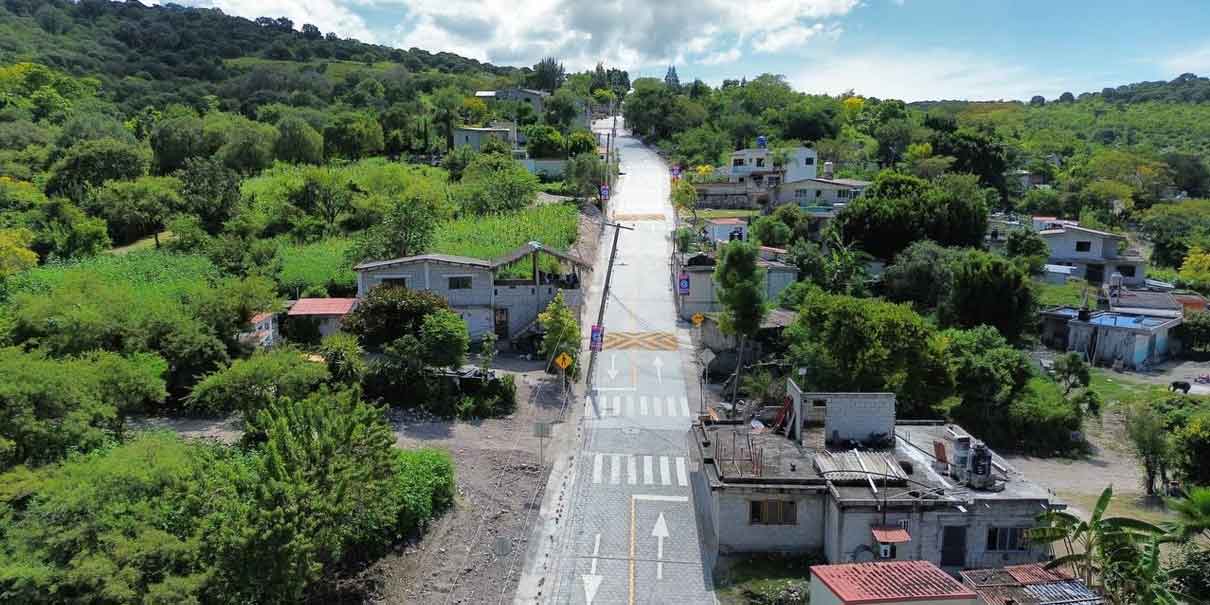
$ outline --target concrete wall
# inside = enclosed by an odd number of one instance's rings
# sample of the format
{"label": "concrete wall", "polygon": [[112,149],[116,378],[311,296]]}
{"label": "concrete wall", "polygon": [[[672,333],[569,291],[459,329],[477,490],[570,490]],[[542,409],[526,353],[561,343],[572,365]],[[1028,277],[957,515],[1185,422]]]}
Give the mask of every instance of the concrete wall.
{"label": "concrete wall", "polygon": [[[360,271],[358,279],[358,297],[362,297],[384,280],[394,278],[406,278],[409,289],[426,290],[443,297],[454,307],[479,306],[492,306],[492,288],[494,278],[491,271],[485,268],[431,261],[418,261],[413,263]],[[471,276],[472,284],[470,289],[449,289],[450,278]]]}
{"label": "concrete wall", "polygon": [[[713,276],[713,267],[708,270],[686,271],[690,279],[690,290],[688,295],[677,295],[679,311],[682,318],[688,320],[696,313],[708,313],[721,311],[722,307],[717,298]],[[779,265],[778,267],[765,267],[766,279],[766,300],[773,301],[787,287],[794,282],[797,275],[797,268]],[[680,267],[674,267],[674,281],[679,275]]]}
{"label": "concrete wall", "polygon": [[521,161],[525,168],[531,173],[551,177],[561,177],[565,169],[566,161],[561,159],[526,159]]}
{"label": "concrete wall", "polygon": [[[951,526],[966,527],[966,547],[964,569],[996,567],[1036,562],[1046,557],[1045,544],[1014,551],[989,551],[987,541],[989,528],[1030,528],[1036,525],[1036,514],[1042,510],[1036,501],[1004,501],[993,499],[979,499],[965,513],[951,507],[912,511],[906,507],[890,509],[886,514],[886,525],[896,525],[906,519],[911,542],[897,545],[896,560],[926,560],[941,566],[944,527]],[[883,514],[872,505],[868,507],[847,507],[837,510],[831,518],[836,522],[829,527],[825,539],[830,545],[826,553],[831,563],[843,563],[858,560],[872,560],[879,548],[872,535],[871,527],[883,524]],[[947,571],[960,568],[947,566]]]}
{"label": "concrete wall", "polygon": [[[531,324],[553,299],[560,289],[552,285],[535,286],[531,284],[499,285],[495,285],[495,307],[509,310],[509,334],[511,335]],[[582,290],[563,290],[564,300],[569,307],[578,308],[582,302]]]}
{"label": "concrete wall", "polygon": [[795,203],[803,207],[839,204],[847,203],[861,196],[862,190],[851,187],[808,180],[801,182],[786,182],[779,187],[774,201],[779,205],[787,203]]}
{"label": "concrete wall", "polygon": [[[1074,322],[1068,322],[1068,350],[1086,353],[1093,362],[1110,365],[1120,360],[1126,368],[1135,369],[1143,362],[1154,363],[1166,357],[1166,352],[1161,352],[1157,347],[1154,358],[1148,358],[1150,334],[1142,333],[1127,328],[1100,327]],[[1097,331],[1095,346],[1092,340],[1094,331]]]}
{"label": "concrete wall", "polygon": [[[1051,257],[1057,259],[1082,259],[1096,262],[1117,256],[1118,239],[1110,238],[1072,229],[1068,229],[1061,233],[1043,235],[1043,239],[1048,243]],[[1076,243],[1082,241],[1090,242],[1090,249],[1085,252],[1076,250]]]}
{"label": "concrete wall", "polygon": [[812,575],[810,579],[809,590],[809,603],[812,605],[841,605],[842,601],[820,580],[816,576]]}
{"label": "concrete wall", "polygon": [[[824,544],[823,519],[825,497],[822,492],[808,493],[769,493],[773,490],[747,490],[735,487],[729,487],[715,492],[714,505],[715,532],[717,536],[720,553],[771,552],[801,553],[821,550]],[[767,525],[750,523],[750,503],[755,500],[773,500],[792,501],[796,503],[796,525]]]}
{"label": "concrete wall", "polygon": [[[843,441],[853,440],[864,441],[873,433],[881,433],[890,437],[894,433],[895,415],[895,395],[891,393],[803,393],[804,409],[814,409],[814,399],[826,399],[824,416],[825,438],[830,441],[838,438]],[[809,417],[815,412],[804,412],[804,416]]]}

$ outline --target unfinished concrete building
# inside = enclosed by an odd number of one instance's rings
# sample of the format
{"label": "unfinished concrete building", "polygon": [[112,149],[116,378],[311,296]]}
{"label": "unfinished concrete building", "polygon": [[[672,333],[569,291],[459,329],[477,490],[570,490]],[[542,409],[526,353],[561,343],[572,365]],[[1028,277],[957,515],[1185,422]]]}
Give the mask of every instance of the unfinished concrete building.
{"label": "unfinished concrete building", "polygon": [[896,423],[893,393],[801,393],[791,381],[791,402],[780,409],[766,409],[764,424],[744,420],[699,422],[691,430],[692,483],[705,537],[716,554],[767,552],[796,553],[819,552],[831,563],[891,560],[927,560],[949,571],[1037,562],[1051,555],[1048,546],[1028,542],[1025,533],[1040,512],[1061,507],[1047,490],[1026,479],[992,451],[960,427],[936,423]]}

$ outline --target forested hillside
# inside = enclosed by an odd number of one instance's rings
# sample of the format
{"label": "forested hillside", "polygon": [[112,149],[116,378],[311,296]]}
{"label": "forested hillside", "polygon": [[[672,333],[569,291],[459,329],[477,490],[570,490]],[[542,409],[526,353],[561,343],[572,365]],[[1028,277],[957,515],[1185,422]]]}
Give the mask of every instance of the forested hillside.
{"label": "forested hillside", "polygon": [[[532,240],[564,251],[575,242],[580,219],[578,202],[536,204],[540,189],[573,195],[596,192],[605,170],[581,118],[590,98],[603,102],[630,87],[626,73],[615,69],[568,75],[553,58],[526,69],[496,67],[449,54],[375,46],[324,34],[318,26],[265,18],[252,21],[179,6],[145,7],[136,2],[9,0],[0,3],[0,595],[5,603],[327,603],[365,600],[374,589],[356,577],[361,569],[422,529],[454,502],[454,462],[447,451],[398,449],[383,407],[420,408],[439,417],[481,418],[511,413],[518,397],[510,374],[469,390],[431,375],[466,362],[470,344],[465,322],[439,297],[394,288],[363,306],[368,316],[391,313],[389,321],[356,323],[324,339],[313,321],[286,322],[273,349],[257,348],[252,318],[283,313],[288,298],[353,296],[353,266],[362,260],[434,252],[493,258]],[[528,130],[534,154],[569,160],[566,180],[542,183],[499,141],[452,150],[453,128],[506,119]],[[232,418],[243,431],[221,445],[131,429],[131,416]],[[520,102],[484,104],[475,89],[528,85],[551,93],[539,114]],[[367,362],[368,346],[382,354]]]}

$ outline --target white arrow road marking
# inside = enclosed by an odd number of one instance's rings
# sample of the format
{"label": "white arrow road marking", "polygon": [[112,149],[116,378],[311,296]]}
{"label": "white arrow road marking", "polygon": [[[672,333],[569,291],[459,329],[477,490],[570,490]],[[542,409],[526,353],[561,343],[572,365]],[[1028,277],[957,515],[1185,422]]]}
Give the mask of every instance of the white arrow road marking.
{"label": "white arrow road marking", "polygon": [[601,535],[599,533],[595,535],[593,555],[591,562],[590,574],[586,574],[581,576],[584,588],[586,601],[587,605],[592,605],[595,596],[603,580],[603,576],[597,575],[596,571],[597,565],[597,558],[599,551]]}
{"label": "white arrow road marking", "polygon": [[651,535],[657,538],[657,579],[663,579],[663,561],[662,563],[664,539],[670,536],[669,535],[664,516],[662,512],[660,512]]}
{"label": "white arrow road marking", "polygon": [[657,356],[654,360],[653,363],[656,369],[658,383],[662,384],[662,368],[664,364],[661,358]]}
{"label": "white arrow road marking", "polygon": [[618,373],[616,366],[616,354],[611,354],[610,358],[611,362],[611,366],[607,373],[611,381],[617,377]]}

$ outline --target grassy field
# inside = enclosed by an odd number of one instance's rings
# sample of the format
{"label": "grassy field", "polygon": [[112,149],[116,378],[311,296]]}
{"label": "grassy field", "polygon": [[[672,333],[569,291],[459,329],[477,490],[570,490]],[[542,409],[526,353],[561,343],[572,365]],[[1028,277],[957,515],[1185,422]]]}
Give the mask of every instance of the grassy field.
{"label": "grassy field", "polygon": [[1050,284],[1038,280],[1034,282],[1038,296],[1039,305],[1044,308],[1058,306],[1080,306],[1084,301],[1084,292],[1087,288],[1090,303],[1095,303],[1096,292],[1088,286],[1085,280],[1073,279],[1064,284]]}
{"label": "grassy field", "polygon": [[754,556],[732,562],[716,577],[717,598],[722,605],[764,604],[769,605],[806,602],[809,585],[809,566],[822,562],[811,557]]}
{"label": "grassy field", "polygon": [[330,238],[322,241],[305,244],[290,244],[282,246],[279,252],[282,263],[278,278],[281,289],[289,296],[314,295],[322,296],[321,290],[332,296],[348,296],[356,291],[356,274],[347,258],[347,252],[352,243],[350,238]]}
{"label": "grassy field", "polygon": [[173,254],[154,250],[143,250],[117,255],[103,255],[79,261],[46,264],[14,276],[4,281],[0,299],[20,293],[46,293],[71,280],[90,280],[139,290],[143,293],[169,297],[176,297],[208,286],[210,281],[219,277],[218,269],[206,258],[201,256]]}

